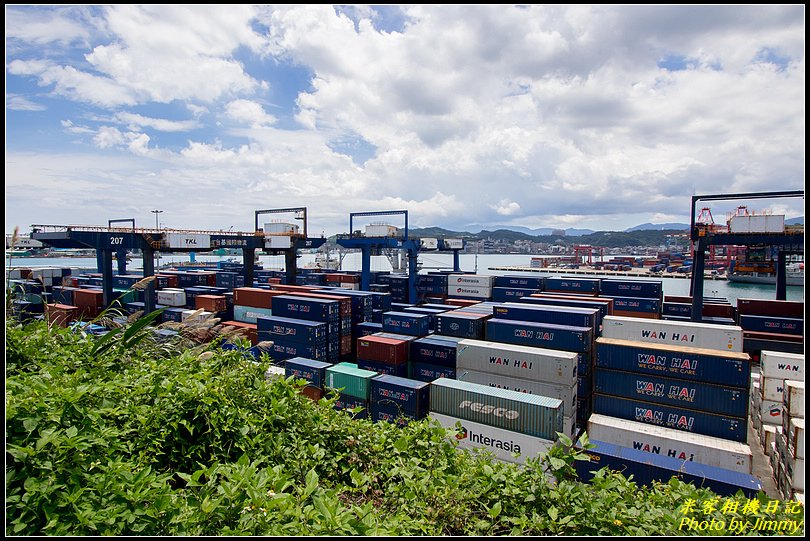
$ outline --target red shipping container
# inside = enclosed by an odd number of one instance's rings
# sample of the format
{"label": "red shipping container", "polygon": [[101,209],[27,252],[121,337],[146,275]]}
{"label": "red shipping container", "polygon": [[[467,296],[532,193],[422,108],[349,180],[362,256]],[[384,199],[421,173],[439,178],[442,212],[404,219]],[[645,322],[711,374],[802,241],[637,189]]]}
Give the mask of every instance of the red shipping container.
{"label": "red shipping container", "polygon": [[253,324],[235,321],[227,321],[220,324],[227,326],[235,327],[247,330],[247,338],[251,341],[252,345],[257,345],[259,341],[257,331],[257,325]]}
{"label": "red shipping container", "polygon": [[233,289],[234,297],[234,305],[247,306],[259,308],[272,308],[272,297],[283,294],[284,293],[280,291],[249,287],[243,287]]}
{"label": "red shipping container", "polygon": [[155,276],[158,276],[166,278],[168,287],[175,288],[179,287],[179,279],[177,275],[173,274],[159,274]]}
{"label": "red shipping container", "polygon": [[804,319],[804,303],[800,301],[772,300],[765,299],[737,299],[737,306],[739,315],[754,315]]}
{"label": "red shipping container", "polygon": [[340,341],[340,351],[341,355],[351,354],[353,341],[351,334],[346,336],[341,336]]}
{"label": "red shipping container", "polygon": [[705,303],[703,306],[702,315],[708,317],[721,317],[733,319],[734,317],[734,312],[733,307],[729,304]]}
{"label": "red shipping container", "polygon": [[314,401],[320,400],[323,396],[323,390],[317,387],[307,385],[302,388],[301,391],[302,394],[307,397]]}
{"label": "red shipping container", "polygon": [[73,302],[76,307],[94,307],[99,308],[103,306],[103,290],[87,289],[77,289],[73,291]]}
{"label": "red shipping container", "polygon": [[227,305],[225,296],[217,295],[197,295],[195,298],[195,308],[205,310],[209,312],[218,312],[227,310]]}
{"label": "red shipping container", "polygon": [[270,277],[272,278],[268,278],[268,283],[271,284],[276,285],[281,284],[281,278],[274,278]]}
{"label": "red shipping container", "polygon": [[357,339],[357,357],[364,360],[380,362],[391,365],[398,365],[408,362],[408,357],[409,341],[370,335]]}
{"label": "red shipping container", "polygon": [[69,323],[79,318],[79,307],[60,304],[46,304],[45,309],[45,315],[48,323],[58,325],[65,328]]}
{"label": "red shipping container", "polygon": [[341,273],[327,273],[326,276],[326,281],[329,282],[333,282],[340,283],[345,275]]}

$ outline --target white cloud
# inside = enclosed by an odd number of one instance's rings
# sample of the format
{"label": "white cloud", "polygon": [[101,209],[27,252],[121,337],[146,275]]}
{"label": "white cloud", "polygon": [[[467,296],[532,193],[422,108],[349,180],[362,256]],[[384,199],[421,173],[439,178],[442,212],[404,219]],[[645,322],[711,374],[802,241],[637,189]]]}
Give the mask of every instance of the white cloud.
{"label": "white cloud", "polygon": [[43,12],[31,7],[17,7],[7,7],[5,15],[5,31],[7,40],[18,40],[42,45],[51,43],[68,44],[75,41],[86,41],[90,38],[91,30],[80,20],[74,18],[80,16],[82,8],[59,8],[53,11]]}
{"label": "white cloud", "polygon": [[[435,225],[503,223],[592,228],[597,220],[621,229],[658,217],[684,222],[692,193],[801,189],[804,176],[804,7],[794,6],[410,6],[402,8],[401,31],[377,31],[381,16],[372,7],[338,8],[312,5],[245,7],[119,6],[95,10],[104,15],[80,61],[68,61],[51,51],[9,56],[7,78],[31,77],[61,96],[109,109],[92,128],[85,125],[94,108],[65,130],[92,129],[99,149],[118,149],[156,169],[150,181],[189,207],[173,211],[179,216],[206,216],[204,207],[216,201],[218,217],[243,214],[263,199],[290,206],[311,205],[316,218],[342,226],[349,211],[407,207]],[[289,103],[292,80],[278,80],[291,68],[311,73],[311,80],[297,81],[295,109],[264,110],[267,103]],[[329,147],[349,138],[370,149],[370,158],[356,160]],[[672,72],[657,65],[662,58],[693,59],[691,68]],[[142,170],[132,170],[125,182],[133,193],[141,193]],[[199,128],[190,141],[178,143],[165,133]],[[777,60],[765,62],[762,50],[776,51]],[[173,120],[180,109],[195,120]]]}
{"label": "white cloud", "polygon": [[171,132],[178,132],[189,131],[201,127],[200,123],[194,120],[180,121],[156,118],[147,117],[137,114],[122,112],[115,115],[115,119],[120,122],[129,125],[131,130],[135,130],[144,127],[150,127],[158,131]]}
{"label": "white cloud", "polygon": [[35,102],[23,96],[6,93],[6,107],[7,109],[23,111],[42,111],[46,110],[46,106]]}
{"label": "white cloud", "polygon": [[490,205],[490,208],[494,209],[498,214],[503,216],[507,216],[515,214],[519,212],[521,207],[517,202],[511,201],[507,199],[502,199],[495,205]]}
{"label": "white cloud", "polygon": [[94,134],[97,132],[91,128],[84,126],[74,124],[71,120],[63,120],[59,122],[67,132],[81,135]]}
{"label": "white cloud", "polygon": [[273,115],[266,113],[261,104],[253,101],[242,99],[229,102],[225,108],[226,115],[231,119],[239,123],[248,124],[257,127],[268,126],[276,123],[277,119]]}

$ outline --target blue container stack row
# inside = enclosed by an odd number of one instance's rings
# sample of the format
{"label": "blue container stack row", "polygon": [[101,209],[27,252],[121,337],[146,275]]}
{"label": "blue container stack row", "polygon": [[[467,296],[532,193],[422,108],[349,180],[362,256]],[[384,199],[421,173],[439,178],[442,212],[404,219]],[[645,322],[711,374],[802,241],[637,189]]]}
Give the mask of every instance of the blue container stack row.
{"label": "blue container stack row", "polygon": [[293,376],[297,378],[306,380],[307,384],[302,390],[303,394],[314,399],[320,399],[325,393],[326,371],[332,364],[307,358],[299,357],[295,357],[286,360],[285,365],[285,377]]}
{"label": "blue container stack row", "polygon": [[429,382],[443,377],[452,379],[456,379],[456,367],[457,345],[462,338],[437,335],[433,335],[417,339],[411,343],[410,350],[411,375],[413,379]]}
{"label": "blue container stack row", "polygon": [[660,320],[662,309],[663,289],[662,282],[658,281],[615,279],[601,279],[600,286],[601,296],[613,298],[613,315],[636,317],[643,317]]}
{"label": "blue container stack row", "polygon": [[[299,319],[321,323],[326,326],[326,353],[322,351],[320,346],[306,346],[288,339],[274,344],[274,351],[278,354],[280,359],[286,359],[292,357],[306,357],[333,363],[339,362],[340,353],[340,314],[338,301],[291,295],[280,295],[272,297],[272,315],[292,319]],[[303,353],[310,350],[309,354]]]}
{"label": "blue container stack row", "polygon": [[741,442],[746,442],[751,365],[749,354],[709,349],[654,344],[615,339],[599,338],[597,342],[597,353],[594,380],[594,412],[614,417]]}

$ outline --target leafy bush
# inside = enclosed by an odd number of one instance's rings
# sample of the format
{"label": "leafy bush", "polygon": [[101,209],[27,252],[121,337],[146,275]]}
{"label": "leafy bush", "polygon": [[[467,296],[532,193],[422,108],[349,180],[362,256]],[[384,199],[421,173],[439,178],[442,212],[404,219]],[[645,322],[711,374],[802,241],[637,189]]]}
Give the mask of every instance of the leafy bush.
{"label": "leafy bush", "polygon": [[[6,508],[7,531],[19,535],[658,535],[677,534],[683,503],[714,498],[710,492],[677,481],[644,488],[616,473],[601,471],[589,486],[572,479],[571,466],[578,454],[559,447],[543,459],[531,459],[525,468],[499,462],[484,454],[459,452],[438,425],[425,420],[402,427],[354,419],[332,407],[335,397],[314,402],[301,395],[293,379],[266,381],[264,374],[269,358],[255,364],[236,351],[222,352],[213,346],[179,342],[173,348],[127,328],[105,340],[38,322],[22,325],[9,320],[6,327]],[[771,519],[798,518],[781,511],[756,515]]]}

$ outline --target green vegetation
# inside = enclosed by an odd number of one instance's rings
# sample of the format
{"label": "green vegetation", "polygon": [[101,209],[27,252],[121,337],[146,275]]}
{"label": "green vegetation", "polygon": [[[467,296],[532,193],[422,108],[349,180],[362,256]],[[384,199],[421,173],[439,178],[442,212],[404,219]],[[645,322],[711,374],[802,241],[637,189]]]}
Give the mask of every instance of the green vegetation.
{"label": "green vegetation", "polygon": [[[11,320],[6,323],[6,529],[12,535],[550,535],[660,535],[680,533],[683,504],[710,501],[715,495],[675,480],[649,488],[639,487],[619,474],[601,471],[590,486],[571,480],[571,465],[579,454],[560,448],[523,468],[456,450],[440,427],[427,421],[412,423],[401,429],[386,423],[352,420],[346,413],[334,410],[330,399],[314,403],[299,393],[294,380],[265,380],[266,358],[259,364],[234,351],[222,352],[213,344],[198,344],[181,334],[171,342],[159,342],[146,330],[131,325],[105,339],[36,322],[23,325]],[[743,516],[742,504],[749,501],[739,495],[740,512],[690,513],[698,519],[799,519],[803,515],[765,512],[768,499],[760,496],[761,512]]]}

